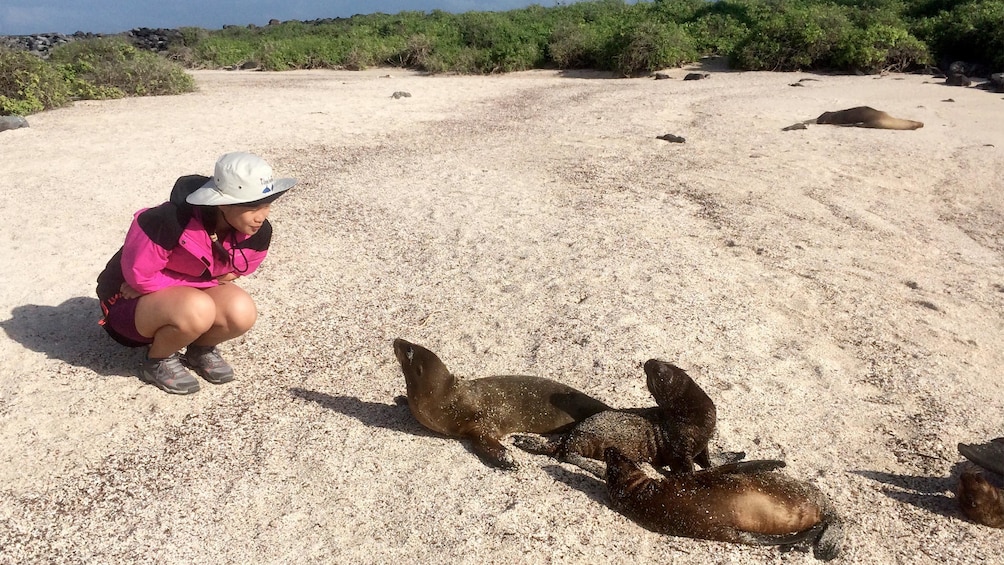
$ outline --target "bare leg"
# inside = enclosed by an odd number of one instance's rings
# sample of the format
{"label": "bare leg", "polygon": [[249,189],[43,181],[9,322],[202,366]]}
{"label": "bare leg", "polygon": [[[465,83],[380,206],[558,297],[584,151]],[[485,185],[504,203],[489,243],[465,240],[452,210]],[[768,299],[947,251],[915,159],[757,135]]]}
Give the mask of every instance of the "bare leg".
{"label": "bare leg", "polygon": [[257,310],[254,302],[248,293],[234,283],[229,283],[203,290],[215,302],[215,316],[211,328],[192,342],[196,345],[203,346],[214,346],[244,334],[253,326],[257,318]]}
{"label": "bare leg", "polygon": [[212,297],[205,291],[190,287],[179,286],[168,288],[141,296],[136,309],[136,328],[141,335],[154,338],[148,354],[151,358],[165,358],[191,343],[210,330],[216,318],[216,305]]}

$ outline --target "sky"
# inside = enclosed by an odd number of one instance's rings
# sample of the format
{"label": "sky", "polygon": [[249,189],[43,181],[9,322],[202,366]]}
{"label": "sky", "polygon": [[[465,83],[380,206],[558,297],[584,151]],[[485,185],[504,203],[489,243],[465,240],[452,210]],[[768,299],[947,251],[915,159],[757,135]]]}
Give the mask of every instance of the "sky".
{"label": "sky", "polygon": [[266,25],[270,19],[287,20],[310,20],[380,12],[394,14],[404,11],[429,11],[437,9],[455,13],[470,11],[504,11],[538,4],[547,7],[571,2],[554,0],[523,1],[519,0],[496,0],[480,1],[458,0],[185,0],[0,0],[0,35],[27,35],[45,33],[72,33],[78,31],[97,33],[118,33],[141,27],[158,28],[176,28],[186,26],[219,29],[226,25]]}

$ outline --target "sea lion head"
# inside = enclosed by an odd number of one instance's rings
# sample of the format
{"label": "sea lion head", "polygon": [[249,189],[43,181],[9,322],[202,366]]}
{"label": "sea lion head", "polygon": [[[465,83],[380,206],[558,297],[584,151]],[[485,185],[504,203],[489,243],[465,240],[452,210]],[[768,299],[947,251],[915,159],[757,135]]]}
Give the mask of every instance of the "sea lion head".
{"label": "sea lion head", "polygon": [[659,406],[669,406],[686,393],[690,387],[694,385],[693,380],[684,370],[670,363],[656,359],[650,359],[644,363],[644,369],[647,379],[647,386]]}
{"label": "sea lion head", "polygon": [[1004,527],[1004,500],[1001,495],[1000,490],[990,483],[977,472],[971,471],[966,471],[961,474],[958,492],[959,506],[963,514],[975,522],[985,525],[999,528]]}
{"label": "sea lion head", "polygon": [[447,390],[453,387],[455,379],[446,366],[433,352],[419,345],[398,338],[394,340],[393,344],[395,355],[400,364],[406,381],[409,402],[414,408],[414,401],[432,397],[441,398]]}

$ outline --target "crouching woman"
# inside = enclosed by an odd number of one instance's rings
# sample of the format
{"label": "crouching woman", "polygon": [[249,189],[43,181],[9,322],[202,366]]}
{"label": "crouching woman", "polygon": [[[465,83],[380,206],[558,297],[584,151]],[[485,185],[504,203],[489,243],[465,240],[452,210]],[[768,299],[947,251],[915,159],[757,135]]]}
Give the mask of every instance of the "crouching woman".
{"label": "crouching woman", "polygon": [[273,229],[267,219],[272,202],[297,182],[293,178],[273,179],[272,168],[260,157],[247,153],[227,153],[217,161],[212,178],[196,175],[179,178],[167,203],[136,212],[122,247],[110,260],[98,278],[97,294],[104,314],[100,323],[112,338],[129,347],[147,347],[147,355],[138,368],[138,378],[172,394],[189,394],[199,391],[199,381],[188,371],[189,367],[209,383],[220,384],[234,380],[233,368],[222,358],[216,346],[246,333],[257,320],[257,309],[250,295],[233,281],[255,271],[267,255]]}

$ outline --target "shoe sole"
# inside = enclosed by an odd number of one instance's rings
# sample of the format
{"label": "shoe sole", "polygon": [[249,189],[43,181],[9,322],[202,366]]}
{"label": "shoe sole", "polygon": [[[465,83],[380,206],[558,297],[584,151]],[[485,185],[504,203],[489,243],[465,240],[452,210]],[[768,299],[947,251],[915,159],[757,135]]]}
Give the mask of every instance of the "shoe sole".
{"label": "shoe sole", "polygon": [[191,370],[196,372],[203,379],[212,384],[224,384],[233,381],[234,377],[233,373],[219,377],[212,376],[205,372],[202,368],[194,366],[183,357],[181,359],[183,365]]}
{"label": "shoe sole", "polygon": [[197,382],[187,388],[172,388],[156,380],[149,380],[142,377],[138,377],[141,381],[155,386],[165,392],[178,395],[186,395],[195,393],[200,390],[200,386]]}

